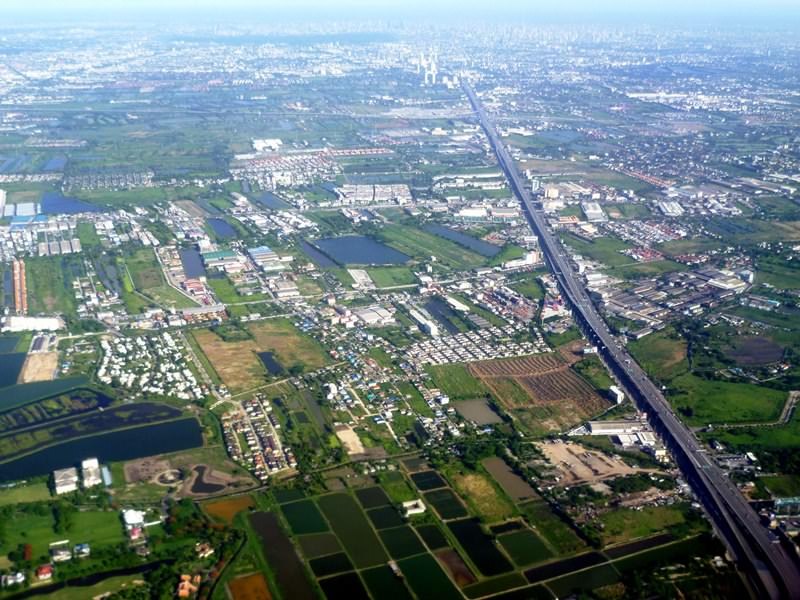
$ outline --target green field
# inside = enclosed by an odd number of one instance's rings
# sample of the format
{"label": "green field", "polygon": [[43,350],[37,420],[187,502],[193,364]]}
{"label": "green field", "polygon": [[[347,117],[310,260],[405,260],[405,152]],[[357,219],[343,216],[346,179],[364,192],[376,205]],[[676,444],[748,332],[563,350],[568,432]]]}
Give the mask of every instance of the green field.
{"label": "green field", "polygon": [[118,511],[81,511],[73,513],[73,524],[66,532],[58,533],[54,531],[54,517],[49,511],[43,515],[18,513],[6,523],[3,548],[5,552],[27,543],[32,544],[32,554],[35,560],[48,555],[48,548],[51,543],[67,539],[73,544],[88,543],[94,546],[114,544],[124,541],[124,528]]}
{"label": "green field", "polygon": [[47,484],[43,482],[26,485],[21,485],[14,487],[0,489],[0,506],[30,502],[46,501],[51,499],[51,494]]}
{"label": "green field", "polygon": [[684,510],[680,507],[672,506],[645,506],[637,510],[624,508],[619,508],[601,515],[600,520],[604,527],[602,533],[604,544],[610,544],[624,542],[654,534],[675,525],[685,522]]}
{"label": "green field", "polygon": [[667,381],[689,370],[689,366],[686,358],[687,342],[671,329],[667,329],[660,332],[650,334],[639,340],[629,342],[627,346],[633,356],[649,375],[663,381]]}
{"label": "green field", "polygon": [[25,259],[28,307],[31,314],[54,313],[73,315],[75,310],[75,301],[72,286],[72,270],[69,265],[76,261],[76,257],[39,257]]}
{"label": "green field", "polygon": [[142,248],[124,258],[124,262],[130,277],[129,281],[123,276],[123,281],[126,304],[130,301],[129,310],[133,312],[140,312],[147,303],[136,297],[134,290],[150,298],[155,302],[163,306],[178,308],[187,308],[197,306],[197,303],[167,283],[159,263],[153,250],[149,248]]}
{"label": "green field", "polygon": [[487,262],[485,258],[455,243],[417,228],[404,225],[390,225],[380,230],[377,237],[385,243],[418,260],[429,261],[431,256],[435,256],[438,261],[454,269],[469,269],[482,266]]}
{"label": "green field", "polygon": [[601,360],[596,356],[591,356],[581,360],[574,364],[572,368],[597,389],[601,391],[607,391],[610,386],[614,385],[614,381],[608,373]]}
{"label": "green field", "polygon": [[577,253],[587,258],[600,262],[609,267],[616,267],[636,263],[633,259],[619,252],[632,246],[614,238],[605,237],[597,238],[590,242],[585,241],[567,233],[563,238],[567,245]]}
{"label": "green field", "polygon": [[426,371],[431,375],[434,386],[450,397],[452,401],[488,397],[490,393],[487,387],[470,373],[467,367],[462,364],[454,363],[452,364],[427,366]]}
{"label": "green field", "polygon": [[800,496],[800,476],[796,475],[777,475],[775,476],[766,476],[760,478],[761,482],[766,486],[773,496],[780,497],[793,497]]}
{"label": "green field", "polygon": [[689,423],[695,425],[769,422],[777,419],[786,400],[787,393],[753,384],[729,382],[703,379],[694,375],[687,373],[672,380],[668,387],[668,398]]}
{"label": "green field", "polygon": [[382,288],[406,285],[412,285],[416,283],[417,279],[412,270],[406,267],[383,267],[379,268],[373,268],[366,270],[377,288]]}
{"label": "green field", "polygon": [[570,526],[554,514],[546,502],[542,500],[535,500],[518,506],[520,510],[536,532],[560,554],[571,554],[585,548],[584,543]]}

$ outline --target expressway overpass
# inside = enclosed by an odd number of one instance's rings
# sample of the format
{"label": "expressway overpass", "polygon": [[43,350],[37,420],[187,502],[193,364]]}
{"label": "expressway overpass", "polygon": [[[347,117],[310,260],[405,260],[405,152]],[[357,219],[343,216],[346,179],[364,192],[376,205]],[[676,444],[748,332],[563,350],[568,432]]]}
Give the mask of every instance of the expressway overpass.
{"label": "expressway overpass", "polygon": [[606,363],[642,409],[671,452],[684,476],[703,505],[717,532],[740,567],[748,576],[758,598],[800,598],[800,564],[793,550],[785,547],[761,524],[760,519],[736,487],[709,456],[694,434],[677,418],[665,397],[612,334],[589,298],[584,287],[576,278],[563,247],[547,227],[542,210],[535,205],[533,197],[492,122],[471,86],[465,80],[463,88],[486,134],[513,191],[520,201],[531,229],[538,236],[543,253],[576,320],[592,343],[597,346]]}

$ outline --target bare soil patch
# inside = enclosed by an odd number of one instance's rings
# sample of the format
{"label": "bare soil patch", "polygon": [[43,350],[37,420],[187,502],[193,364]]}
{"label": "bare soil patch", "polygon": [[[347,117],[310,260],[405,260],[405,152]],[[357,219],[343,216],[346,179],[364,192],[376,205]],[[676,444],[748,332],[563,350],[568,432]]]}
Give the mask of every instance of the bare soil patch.
{"label": "bare soil patch", "polygon": [[349,456],[364,454],[365,450],[364,446],[356,432],[351,427],[344,425],[336,427],[335,432]]}
{"label": "bare soil patch", "polygon": [[540,443],[539,447],[543,452],[548,460],[560,473],[559,486],[569,486],[579,484],[592,484],[601,482],[605,480],[641,472],[649,472],[645,469],[638,469],[631,467],[621,460],[612,458],[599,452],[588,450],[580,445],[568,442]]}
{"label": "bare soil patch", "polygon": [[227,583],[228,589],[233,600],[272,600],[272,596],[269,590],[263,574],[259,573],[252,574],[236,578]]}
{"label": "bare soil patch", "polygon": [[208,503],[204,505],[204,509],[209,515],[222,521],[228,524],[232,523],[235,516],[239,513],[255,506],[255,503],[252,497],[248,495],[244,495]]}
{"label": "bare soil patch", "polygon": [[19,379],[19,383],[28,383],[42,381],[49,381],[54,379],[58,365],[58,352],[43,352],[29,354],[26,359]]}
{"label": "bare soil patch", "polygon": [[436,556],[459,587],[463,587],[477,581],[476,577],[455,550],[448,548],[435,553]]}

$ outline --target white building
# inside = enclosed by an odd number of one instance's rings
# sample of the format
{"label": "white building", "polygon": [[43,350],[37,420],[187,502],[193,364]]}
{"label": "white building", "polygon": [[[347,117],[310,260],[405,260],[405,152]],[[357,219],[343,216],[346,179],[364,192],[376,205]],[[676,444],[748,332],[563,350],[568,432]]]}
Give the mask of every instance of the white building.
{"label": "white building", "polygon": [[83,487],[86,489],[102,484],[101,472],[99,462],[97,458],[89,458],[81,462],[81,468],[83,480]]}
{"label": "white building", "polygon": [[415,515],[422,514],[426,511],[426,507],[421,499],[416,499],[411,501],[403,502],[402,505],[403,510],[406,516],[410,516]]}
{"label": "white building", "polygon": [[61,495],[75,491],[78,489],[78,482],[79,478],[77,469],[73,467],[54,471],[53,475],[54,481],[54,488],[57,495]]}
{"label": "white building", "polygon": [[29,331],[54,331],[62,329],[65,323],[59,318],[53,317],[39,317],[19,316],[13,315],[4,318],[2,321],[2,331],[18,332]]}

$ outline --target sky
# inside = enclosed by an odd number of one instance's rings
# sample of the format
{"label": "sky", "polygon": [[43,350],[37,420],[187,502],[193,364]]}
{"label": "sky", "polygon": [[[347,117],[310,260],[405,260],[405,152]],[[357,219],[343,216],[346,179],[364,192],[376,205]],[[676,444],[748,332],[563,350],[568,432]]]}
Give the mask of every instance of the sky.
{"label": "sky", "polygon": [[207,17],[234,21],[254,16],[296,20],[372,18],[433,20],[482,18],[496,20],[523,19],[527,21],[547,20],[580,21],[612,21],[616,20],[701,19],[706,22],[760,19],[797,19],[800,15],[800,1],[796,0],[33,0],[0,0],[4,15],[41,20],[68,18],[82,19],[88,17],[159,18],[167,15],[188,20]]}

